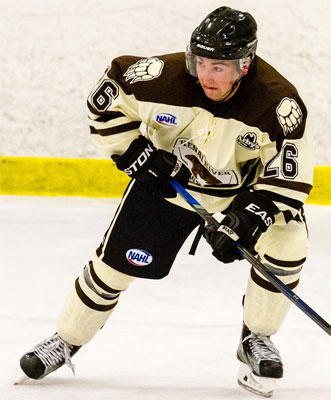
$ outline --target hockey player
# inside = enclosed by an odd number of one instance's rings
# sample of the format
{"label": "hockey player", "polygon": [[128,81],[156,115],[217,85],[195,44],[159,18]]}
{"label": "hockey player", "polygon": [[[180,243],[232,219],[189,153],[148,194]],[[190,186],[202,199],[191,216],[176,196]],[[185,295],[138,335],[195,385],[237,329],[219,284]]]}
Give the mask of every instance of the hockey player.
{"label": "hockey player", "polygon": [[[100,245],[77,279],[57,322],[57,332],[21,357],[20,364],[27,378],[40,379],[66,363],[71,366],[70,357],[82,346],[89,342],[105,323],[117,304],[120,295],[136,277],[158,279],[167,275],[181,246],[191,232],[198,227],[210,245],[214,256],[223,263],[230,263],[241,258],[234,244],[239,241],[250,250],[276,275],[293,290],[297,287],[301,270],[306,257],[307,236],[302,207],[311,188],[313,171],[311,141],[305,129],[307,113],[306,108],[293,85],[256,54],[257,41],[255,20],[250,14],[222,6],[208,15],[193,32],[186,52],[150,57],[124,56],[114,59],[87,99],[91,134],[96,145],[115,161],[118,168],[132,177],[117,211]],[[270,337],[279,330],[291,303],[252,267],[243,304],[243,327],[236,356],[241,364],[237,380],[242,387],[264,396],[271,396],[275,382],[283,376],[282,360]],[[219,229],[201,228],[201,220],[175,192],[169,183],[171,176],[186,187],[210,213],[224,213]]]}

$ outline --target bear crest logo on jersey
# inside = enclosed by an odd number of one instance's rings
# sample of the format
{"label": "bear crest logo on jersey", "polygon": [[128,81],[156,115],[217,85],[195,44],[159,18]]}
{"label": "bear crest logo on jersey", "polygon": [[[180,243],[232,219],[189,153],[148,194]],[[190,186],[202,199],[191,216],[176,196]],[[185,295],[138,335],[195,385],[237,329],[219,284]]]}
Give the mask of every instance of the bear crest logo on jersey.
{"label": "bear crest logo on jersey", "polygon": [[302,122],[303,116],[302,112],[297,102],[293,99],[286,97],[281,100],[281,101],[276,110],[278,120],[283,130],[285,136],[290,133],[294,131],[299,125]]}
{"label": "bear crest logo on jersey", "polygon": [[220,170],[215,168],[207,161],[206,157],[197,147],[192,141],[186,138],[178,138],[174,146],[173,152],[191,171],[192,175],[191,182],[200,186],[238,185],[238,178],[234,170]]}
{"label": "bear crest logo on jersey", "polygon": [[236,140],[238,144],[244,147],[249,150],[255,150],[260,149],[260,146],[257,141],[257,136],[255,132],[249,132],[243,135],[244,136],[239,135]]}
{"label": "bear crest logo on jersey", "polygon": [[135,64],[131,65],[128,69],[124,74],[127,82],[131,80],[130,84],[141,81],[147,81],[155,79],[161,75],[164,64],[164,62],[155,57],[151,58],[148,58],[137,61]]}

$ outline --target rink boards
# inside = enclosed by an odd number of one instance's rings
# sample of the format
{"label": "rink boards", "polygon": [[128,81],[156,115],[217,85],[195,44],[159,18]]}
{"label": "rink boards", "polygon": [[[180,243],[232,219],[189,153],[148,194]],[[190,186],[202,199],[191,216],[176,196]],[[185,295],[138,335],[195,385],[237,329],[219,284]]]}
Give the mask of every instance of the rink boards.
{"label": "rink boards", "polygon": [[[112,161],[101,159],[44,158],[30,157],[0,157],[0,194],[11,195],[56,196],[105,197],[103,198],[116,197],[121,197],[129,180],[126,174],[117,170],[116,166]],[[314,186],[306,202],[306,203],[322,205],[331,205],[331,166],[316,166],[314,172]]]}

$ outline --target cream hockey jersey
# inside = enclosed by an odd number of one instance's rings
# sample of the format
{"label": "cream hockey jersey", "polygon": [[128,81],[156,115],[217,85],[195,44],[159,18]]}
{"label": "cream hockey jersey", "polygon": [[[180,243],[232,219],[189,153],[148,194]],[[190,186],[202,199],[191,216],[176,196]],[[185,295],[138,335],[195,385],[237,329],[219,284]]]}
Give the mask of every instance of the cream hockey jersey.
{"label": "cream hockey jersey", "polygon": [[[114,154],[123,154],[133,140],[143,133],[157,148],[174,153],[191,170],[192,176],[187,190],[211,213],[226,210],[236,194],[248,187],[266,192],[281,212],[276,219],[276,223],[284,223],[294,217],[302,206],[312,187],[313,168],[312,145],[306,126],[307,110],[293,85],[260,57],[255,57],[247,75],[243,77],[235,95],[226,102],[214,102],[206,97],[197,79],[186,72],[185,54],[181,52],[154,57],[122,56],[114,59],[88,97],[88,114],[91,134],[94,142],[109,157]],[[190,207],[178,196],[170,201],[185,208]]]}

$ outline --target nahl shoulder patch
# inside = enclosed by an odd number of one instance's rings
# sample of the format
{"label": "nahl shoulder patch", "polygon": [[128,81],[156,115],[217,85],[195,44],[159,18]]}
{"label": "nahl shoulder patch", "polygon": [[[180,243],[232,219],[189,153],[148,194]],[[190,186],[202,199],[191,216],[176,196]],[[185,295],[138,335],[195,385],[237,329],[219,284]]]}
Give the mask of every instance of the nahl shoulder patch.
{"label": "nahl shoulder patch", "polygon": [[276,112],[278,120],[283,130],[285,136],[290,133],[294,131],[299,125],[302,122],[303,116],[302,112],[297,102],[293,99],[286,97],[281,100],[280,104],[276,107]]}
{"label": "nahl shoulder patch", "polygon": [[249,150],[255,150],[260,149],[260,146],[257,141],[257,136],[255,132],[249,132],[243,135],[244,136],[239,135],[236,140],[238,144],[244,147]]}
{"label": "nahl shoulder patch", "polygon": [[131,80],[130,84],[141,81],[147,81],[155,79],[161,75],[164,64],[164,62],[155,57],[147,58],[139,60],[135,64],[131,65],[128,69],[124,74],[127,82]]}

